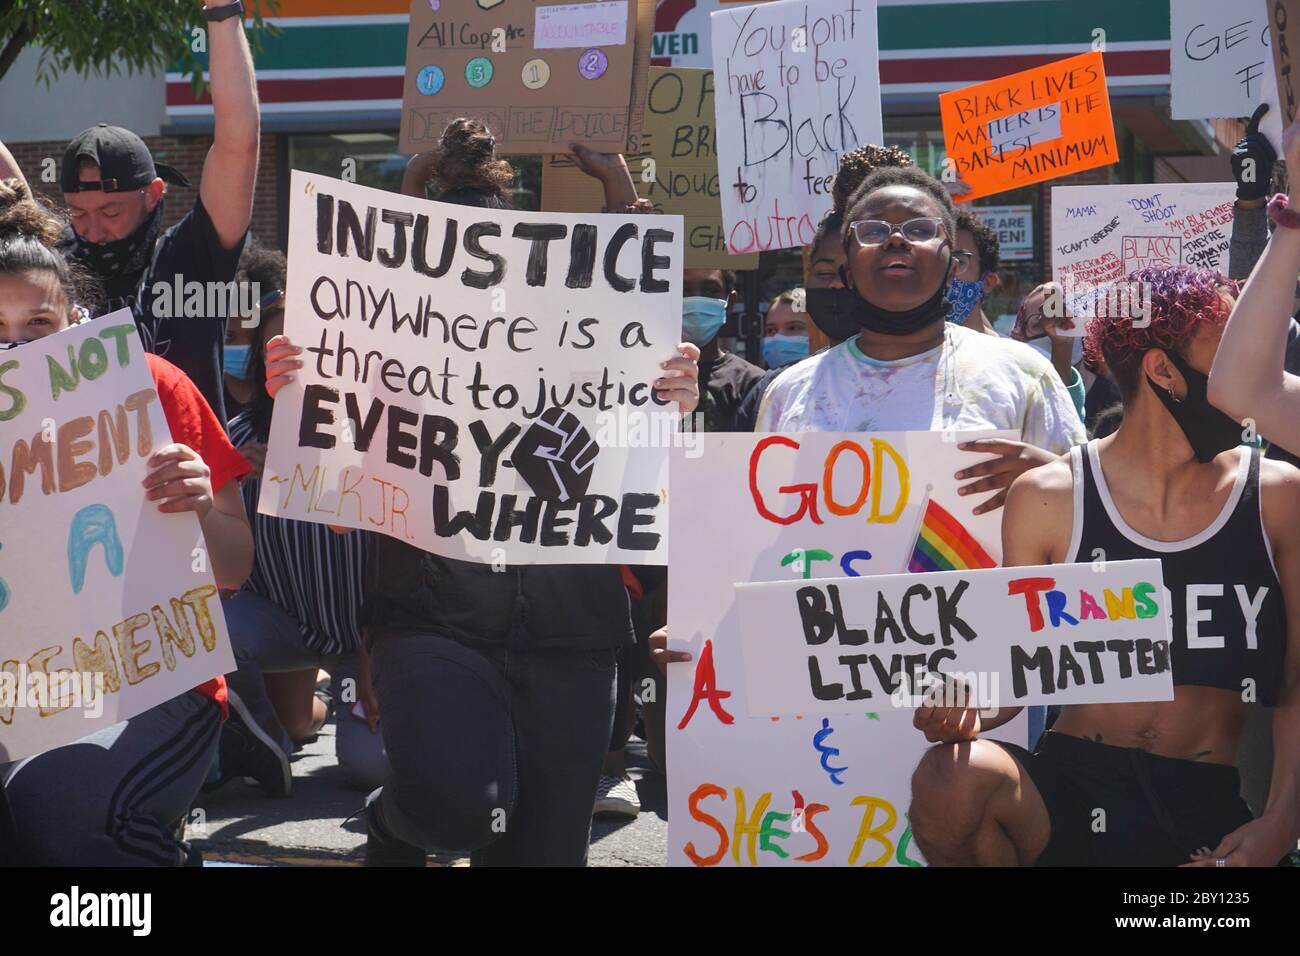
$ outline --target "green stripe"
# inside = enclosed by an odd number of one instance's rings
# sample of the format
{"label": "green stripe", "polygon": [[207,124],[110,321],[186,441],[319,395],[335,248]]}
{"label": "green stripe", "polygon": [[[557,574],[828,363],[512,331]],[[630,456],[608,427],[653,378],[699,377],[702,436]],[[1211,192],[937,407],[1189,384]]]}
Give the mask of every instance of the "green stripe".
{"label": "green stripe", "polygon": [[[1170,40],[1168,4],[1130,0],[1029,0],[1022,2],[991,2],[975,4],[940,3],[881,7],[879,11],[880,46],[887,50],[1018,46],[1030,52],[1046,44],[1079,44],[1082,50],[1093,42],[1093,29],[1104,28],[1108,42]],[[259,69],[367,68],[400,66],[404,63],[407,34],[406,24],[384,24],[282,28],[279,37],[265,37],[255,62]],[[206,53],[198,56],[206,69]]]}
{"label": "green stripe", "polygon": [[940,4],[888,6],[878,9],[881,50],[924,49],[958,47],[1036,46],[1071,43],[1090,46],[1095,28],[1103,28],[1107,42],[1170,40],[1169,8],[1167,3],[1124,0],[1033,0],[1029,2],[992,2],[976,4]]}

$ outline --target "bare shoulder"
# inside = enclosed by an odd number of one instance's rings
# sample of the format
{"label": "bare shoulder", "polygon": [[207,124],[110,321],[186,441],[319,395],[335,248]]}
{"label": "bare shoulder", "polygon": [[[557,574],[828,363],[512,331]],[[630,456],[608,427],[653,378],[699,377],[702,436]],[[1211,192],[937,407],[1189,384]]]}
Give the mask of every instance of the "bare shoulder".
{"label": "bare shoulder", "polygon": [[1020,507],[1050,507],[1061,502],[1072,506],[1074,482],[1070,458],[1068,454],[1038,467],[1032,468],[1020,475],[1013,483],[1009,492],[1007,504],[1009,508],[1013,497],[1020,499]]}
{"label": "bare shoulder", "polygon": [[1067,455],[1022,473],[1011,485],[1006,501],[1002,528],[1004,563],[1009,566],[1065,562],[1072,532],[1074,485],[1071,463]]}
{"label": "bare shoulder", "polygon": [[1262,457],[1260,464],[1260,498],[1265,528],[1275,549],[1280,545],[1285,545],[1300,524],[1300,469],[1289,463]]}

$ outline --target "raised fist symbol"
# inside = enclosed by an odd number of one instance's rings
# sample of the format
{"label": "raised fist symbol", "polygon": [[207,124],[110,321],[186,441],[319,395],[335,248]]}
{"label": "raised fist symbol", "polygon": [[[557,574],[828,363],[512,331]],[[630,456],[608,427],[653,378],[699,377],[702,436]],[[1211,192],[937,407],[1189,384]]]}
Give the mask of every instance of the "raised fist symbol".
{"label": "raised fist symbol", "polygon": [[599,447],[575,415],[559,407],[547,408],[527,429],[519,440],[511,456],[511,462],[535,495],[543,499],[565,501],[586,495]]}

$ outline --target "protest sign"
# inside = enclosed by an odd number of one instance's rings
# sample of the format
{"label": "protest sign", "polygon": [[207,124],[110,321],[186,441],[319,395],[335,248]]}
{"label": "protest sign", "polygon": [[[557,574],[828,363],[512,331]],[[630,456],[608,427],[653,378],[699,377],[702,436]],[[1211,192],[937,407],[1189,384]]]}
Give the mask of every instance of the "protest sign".
{"label": "protest sign", "polygon": [[[714,115],[713,72],[708,70],[651,67],[640,153],[626,158],[640,196],[651,201],[659,212],[684,216],[685,265],[690,268],[754,269],[758,264],[758,255],[732,256],[727,253],[722,222]],[[548,157],[543,164],[542,192],[546,208],[574,212],[601,207],[604,198],[599,183],[580,171],[568,154]]]}
{"label": "protest sign", "polygon": [[969,206],[966,211],[985,224],[997,234],[999,242],[999,260],[1004,261],[1025,261],[1034,259],[1033,207],[1029,204],[1008,206]]}
{"label": "protest sign", "polygon": [[750,717],[789,716],[802,713],[859,714],[864,707],[913,706],[932,684],[953,678],[963,685],[969,706],[992,708],[1041,704],[1095,704],[1173,699],[1168,608],[1159,559],[1144,560],[862,577],[847,580],[737,584],[747,703]]}
{"label": "protest sign", "polygon": [[497,563],[665,563],[666,557],[667,448],[683,439],[676,411],[660,404],[651,386],[680,339],[682,251],[681,218],[520,212],[435,203],[295,171],[291,183],[286,333],[304,352],[305,367],[277,398],[259,507],[263,513],[381,532],[445,557]]}
{"label": "protest sign", "polygon": [[0,764],[62,746],[136,715],[231,670],[235,665],[199,522],[193,512],[163,514],[142,490],[149,458],[172,439],[130,311],[124,311],[0,353],[0,577]]}
{"label": "protest sign", "polygon": [[[1227,272],[1235,187],[1234,183],[1186,183],[1178,184],[1052,187],[1052,259],[1054,279],[1061,284],[1065,303],[1072,316],[1085,318],[1098,314],[1118,315],[1117,308],[1132,308],[1135,315],[1143,306],[1141,289],[1108,285],[1139,269],[1155,264],[1181,264]],[[1076,322],[1072,333],[1083,335],[1083,323]]]}
{"label": "protest sign", "polygon": [[498,152],[519,154],[552,153],[577,140],[599,151],[618,152],[626,148],[629,137],[629,95],[633,82],[638,10],[631,0],[586,0],[556,4],[490,2],[431,5],[425,0],[412,0],[407,46],[400,143],[402,153],[418,153],[435,146],[448,122],[463,115],[482,120],[494,133]]}
{"label": "protest sign", "polygon": [[727,248],[734,254],[793,248],[811,243],[819,221],[832,207],[831,189],[841,156],[863,143],[883,143],[875,0],[781,0],[752,6],[720,9],[711,14],[713,60],[715,72],[718,166]]}
{"label": "protest sign", "polygon": [[1300,97],[1300,77],[1296,76],[1300,63],[1300,0],[1267,0],[1272,57],[1281,111],[1280,121],[1284,129],[1295,120]]}
{"label": "protest sign", "polygon": [[[740,621],[732,587],[736,582],[787,581],[993,565],[999,557],[1000,511],[974,516],[971,508],[984,496],[960,497],[954,473],[986,457],[957,447],[972,437],[1020,437],[1015,433],[807,433],[794,434],[697,434],[698,446],[673,452],[672,573],[669,578],[669,646],[693,653],[692,662],[668,665],[667,732],[669,791],[669,863],[677,865],[916,865],[920,859],[905,818],[912,770],[929,745],[911,725],[912,713],[866,701],[850,716],[811,709],[793,716],[751,717],[744,676]],[[991,735],[1025,745],[1028,725],[1023,714]]]}
{"label": "protest sign", "polygon": [[1268,0],[1242,0],[1228,5],[1219,0],[1171,0],[1170,82],[1171,116],[1176,119],[1238,118],[1250,116],[1258,103],[1265,82],[1269,76],[1267,58],[1270,42],[1268,19]]}
{"label": "protest sign", "polygon": [[1091,52],[939,95],[948,166],[946,173],[961,178],[972,190],[954,198],[962,202],[1119,161],[1101,52]]}

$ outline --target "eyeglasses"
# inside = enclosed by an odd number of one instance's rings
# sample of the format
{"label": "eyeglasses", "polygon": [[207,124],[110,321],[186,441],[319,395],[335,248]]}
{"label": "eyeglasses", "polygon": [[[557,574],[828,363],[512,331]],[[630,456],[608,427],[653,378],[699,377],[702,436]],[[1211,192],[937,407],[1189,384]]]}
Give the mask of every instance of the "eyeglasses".
{"label": "eyeglasses", "polygon": [[885,242],[897,231],[906,241],[914,243],[927,242],[936,238],[944,229],[943,220],[933,217],[918,217],[897,225],[881,220],[872,219],[855,221],[849,225],[852,233],[859,244],[865,246],[879,245]]}

